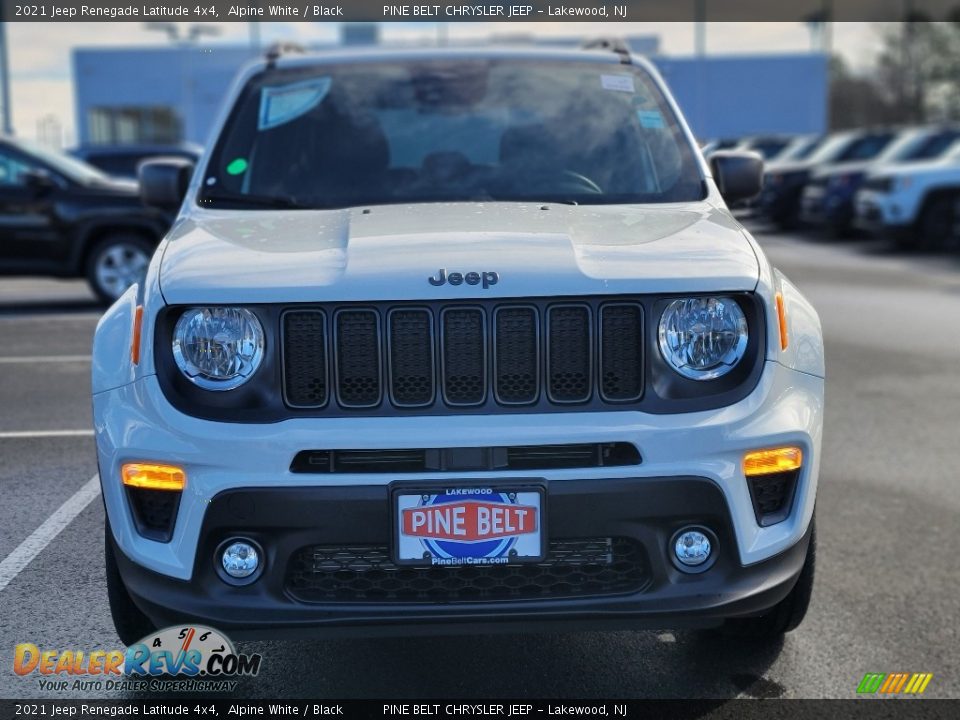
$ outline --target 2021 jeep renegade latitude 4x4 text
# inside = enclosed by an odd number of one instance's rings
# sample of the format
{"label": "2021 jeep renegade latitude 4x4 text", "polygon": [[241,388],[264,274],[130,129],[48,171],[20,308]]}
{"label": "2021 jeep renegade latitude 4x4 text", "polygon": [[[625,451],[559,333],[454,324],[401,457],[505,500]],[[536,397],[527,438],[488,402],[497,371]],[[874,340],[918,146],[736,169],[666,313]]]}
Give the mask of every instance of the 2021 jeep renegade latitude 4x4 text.
{"label": "2021 jeep renegade latitude 4x4 text", "polygon": [[188,621],[208,623],[237,636],[555,628],[614,628],[723,625],[772,638],[797,626],[806,611],[813,581],[815,500],[822,429],[824,371],[820,321],[810,304],[769,261],[723,203],[758,193],[762,167],[757,155],[719,152],[708,167],[662,81],[644,61],[609,51],[444,50],[271,57],[242,71],[211,144],[195,171],[186,161],[153,161],[140,172],[145,202],[181,209],[145,276],[103,315],[94,342],[93,399],[99,468],[107,514],[105,542],[109,597],[119,636],[128,644],[157,627]]}

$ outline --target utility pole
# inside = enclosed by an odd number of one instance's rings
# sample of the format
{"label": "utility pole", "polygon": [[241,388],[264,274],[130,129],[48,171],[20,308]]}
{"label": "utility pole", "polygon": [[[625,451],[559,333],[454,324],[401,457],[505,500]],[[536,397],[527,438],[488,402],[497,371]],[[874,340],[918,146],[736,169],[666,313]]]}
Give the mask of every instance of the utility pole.
{"label": "utility pole", "polygon": [[260,26],[260,22],[249,22],[249,32],[251,48],[254,55],[259,55],[261,50]]}
{"label": "utility pole", "polygon": [[3,4],[0,2],[0,104],[2,104],[2,112],[0,112],[0,121],[2,121],[2,132],[6,135],[13,135],[12,115],[10,102],[9,81],[9,70],[6,31],[7,24],[3,19]]}
{"label": "utility pole", "polygon": [[705,119],[705,99],[704,101],[706,82],[705,78],[706,68],[706,0],[694,0],[694,43],[696,75],[696,101],[694,115],[695,131],[699,137],[706,137],[707,133]]}
{"label": "utility pole", "polygon": [[694,20],[695,42],[695,55],[702,58],[706,53],[706,0],[694,0]]}

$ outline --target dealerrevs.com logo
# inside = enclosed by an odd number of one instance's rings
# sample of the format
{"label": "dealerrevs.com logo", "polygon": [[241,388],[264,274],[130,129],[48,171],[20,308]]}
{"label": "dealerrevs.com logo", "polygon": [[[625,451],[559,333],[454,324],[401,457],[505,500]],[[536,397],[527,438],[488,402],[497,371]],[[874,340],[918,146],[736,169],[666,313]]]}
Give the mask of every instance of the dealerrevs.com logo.
{"label": "dealerrevs.com logo", "polygon": [[236,651],[232,642],[220,631],[205,626],[192,625],[169,627],[147,636],[125,650],[68,650],[42,649],[31,643],[17,644],[14,654],[14,672],[21,676],[37,675],[40,690],[67,691],[125,691],[136,690],[204,692],[229,692],[235,689],[238,677],[255,676],[259,673],[262,657],[258,654],[243,654]]}

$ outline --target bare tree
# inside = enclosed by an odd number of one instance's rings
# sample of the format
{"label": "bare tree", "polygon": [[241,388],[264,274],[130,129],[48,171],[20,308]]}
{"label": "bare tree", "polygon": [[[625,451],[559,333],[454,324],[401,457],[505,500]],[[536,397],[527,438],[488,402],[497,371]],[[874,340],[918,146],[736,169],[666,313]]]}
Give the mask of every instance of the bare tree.
{"label": "bare tree", "polygon": [[955,10],[949,21],[932,22],[924,14],[914,13],[903,23],[893,23],[883,31],[883,46],[877,61],[876,81],[882,93],[896,109],[896,122],[917,123],[960,119],[960,13]]}

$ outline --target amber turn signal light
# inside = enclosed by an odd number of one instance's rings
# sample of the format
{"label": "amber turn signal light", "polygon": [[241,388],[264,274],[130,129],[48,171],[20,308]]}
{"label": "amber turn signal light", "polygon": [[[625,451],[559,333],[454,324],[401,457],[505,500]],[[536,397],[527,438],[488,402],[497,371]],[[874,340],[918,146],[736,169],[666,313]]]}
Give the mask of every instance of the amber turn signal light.
{"label": "amber turn signal light", "polygon": [[141,338],[143,307],[138,305],[135,310],[131,343],[131,359],[134,365],[138,365],[140,360]]}
{"label": "amber turn signal light", "polygon": [[782,294],[778,292],[776,295],[776,306],[779,328],[781,350],[786,350],[788,346],[788,330],[785,306]]}
{"label": "amber turn signal light", "polygon": [[746,477],[771,474],[798,470],[802,465],[802,452],[800,448],[794,447],[786,447],[773,449],[749,452],[744,455],[743,462],[743,470]]}
{"label": "amber turn signal light", "polygon": [[161,464],[137,463],[123,464],[121,473],[123,484],[130,487],[158,490],[182,491],[186,483],[186,475],[184,470],[178,466]]}

